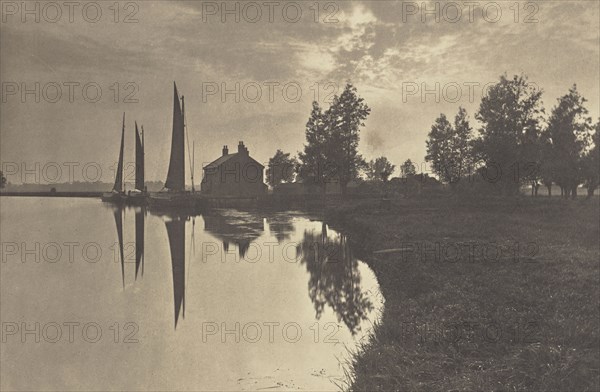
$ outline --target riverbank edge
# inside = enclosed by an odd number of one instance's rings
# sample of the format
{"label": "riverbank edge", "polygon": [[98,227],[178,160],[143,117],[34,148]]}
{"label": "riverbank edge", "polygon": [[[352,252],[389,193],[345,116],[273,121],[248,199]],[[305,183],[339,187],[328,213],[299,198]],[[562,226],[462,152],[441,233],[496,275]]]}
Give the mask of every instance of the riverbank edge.
{"label": "riverbank edge", "polygon": [[[540,344],[528,346],[518,351],[541,356],[529,358],[531,363],[525,364],[522,358],[506,358],[508,350],[501,348],[475,348],[483,351],[477,355],[469,354],[457,362],[457,366],[448,365],[448,372],[454,374],[431,377],[433,369],[443,369],[447,364],[428,367],[437,361],[444,362],[448,360],[448,351],[457,356],[462,355],[448,344],[436,353],[436,348],[410,347],[411,359],[403,358],[406,348],[398,348],[400,334],[399,327],[405,320],[397,319],[398,312],[390,310],[402,301],[412,300],[398,287],[400,274],[408,271],[390,262],[392,258],[373,254],[375,250],[394,248],[402,243],[402,238],[387,230],[385,219],[402,216],[403,212],[433,214],[441,207],[448,214],[459,205],[465,211],[492,208],[525,211],[539,203],[530,214],[535,220],[546,214],[563,210],[565,219],[592,229],[589,246],[580,256],[593,272],[582,272],[590,279],[571,289],[580,291],[582,298],[588,298],[589,306],[579,311],[577,316],[598,315],[598,301],[589,301],[589,297],[599,299],[600,271],[598,267],[600,256],[597,239],[600,229],[598,221],[599,199],[570,201],[553,198],[543,199],[518,197],[513,199],[494,198],[486,199],[433,198],[428,200],[399,200],[395,207],[377,200],[343,202],[339,204],[306,209],[311,215],[317,214],[333,228],[347,235],[356,257],[365,262],[374,272],[385,300],[385,307],[379,323],[374,326],[371,340],[359,347],[347,369],[347,379],[342,388],[355,391],[442,390],[476,390],[483,387],[489,390],[541,390],[598,390],[600,379],[598,368],[600,361],[598,330],[600,319],[596,317],[581,325],[577,342],[563,340],[563,345],[576,347],[578,358],[564,356],[565,347],[561,347],[553,338],[543,342],[548,344],[548,350],[537,350]],[[494,362],[496,353],[503,365],[521,367],[517,370],[505,369],[483,377],[477,360],[465,367],[474,357],[486,357]],[[550,359],[542,357],[557,347],[561,350],[560,357]],[[426,272],[419,266],[419,276],[438,273],[437,268],[425,267]],[[369,215],[374,209],[385,217],[381,222]],[[544,312],[531,311],[532,317],[543,317]],[[552,301],[544,300],[539,306],[550,307]],[[526,231],[535,228],[537,222],[532,222],[531,227],[520,229]],[[403,369],[410,369],[410,374],[397,374]],[[553,326],[564,330],[568,323]],[[536,377],[545,378],[540,383]],[[560,272],[570,273],[566,268]],[[541,370],[545,364],[549,369]],[[566,302],[567,307],[575,305]],[[445,385],[451,379],[451,385]]]}

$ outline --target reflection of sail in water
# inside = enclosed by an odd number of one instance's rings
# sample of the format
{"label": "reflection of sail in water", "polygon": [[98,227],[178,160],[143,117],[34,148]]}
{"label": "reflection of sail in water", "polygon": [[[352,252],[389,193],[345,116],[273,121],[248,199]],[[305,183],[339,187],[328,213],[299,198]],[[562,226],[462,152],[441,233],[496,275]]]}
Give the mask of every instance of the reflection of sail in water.
{"label": "reflection of sail in water", "polygon": [[142,272],[141,272],[143,277],[144,266],[144,249],[145,216],[145,208],[142,207],[140,210],[136,210],[135,215],[135,247],[136,251],[135,268],[135,278],[137,279],[139,269],[141,264]]}
{"label": "reflection of sail in water", "polygon": [[183,317],[185,317],[185,219],[181,218],[177,218],[173,220],[165,222],[168,235],[171,255],[173,282],[174,298],[175,320],[175,328],[177,327],[180,311],[183,311]]}
{"label": "reflection of sail in water", "polygon": [[124,260],[123,237],[123,223],[122,214],[123,210],[120,207],[113,210],[116,225],[118,240],[122,276],[123,289],[125,285],[124,282]]}
{"label": "reflection of sail in water", "polygon": [[373,305],[365,292],[361,290],[361,278],[358,268],[358,262],[353,256],[345,235],[340,234],[333,238],[328,237],[327,226],[323,223],[321,233],[317,234],[313,231],[305,232],[303,240],[298,247],[298,252],[310,275],[309,282],[309,295],[314,305],[318,319],[322,315],[325,305],[332,308],[339,320],[343,321],[354,335],[360,328],[360,322],[367,319],[368,313],[373,309]]}

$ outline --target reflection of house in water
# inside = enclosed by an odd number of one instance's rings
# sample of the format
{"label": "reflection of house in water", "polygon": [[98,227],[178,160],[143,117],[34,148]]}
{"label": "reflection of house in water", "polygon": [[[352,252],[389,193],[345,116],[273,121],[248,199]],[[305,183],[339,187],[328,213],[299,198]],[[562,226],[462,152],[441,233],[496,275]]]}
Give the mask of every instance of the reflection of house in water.
{"label": "reflection of house in water", "polygon": [[250,243],[260,236],[264,230],[264,225],[263,218],[257,215],[251,213],[234,210],[215,210],[210,213],[203,216],[205,225],[204,230],[223,242],[223,252],[228,253],[230,243],[234,243],[238,248],[239,256],[244,257],[249,247]]}
{"label": "reflection of house in water", "polygon": [[286,240],[290,239],[291,235],[294,231],[294,225],[291,217],[289,213],[278,213],[271,215],[267,218],[267,222],[269,226],[269,231],[277,240],[279,244]]}
{"label": "reflection of house in water", "polygon": [[297,246],[298,252],[301,257],[301,263],[305,265],[310,275],[309,282],[309,295],[314,305],[317,318],[321,316],[326,305],[332,308],[339,320],[343,321],[354,335],[359,329],[361,321],[366,320],[369,312],[373,309],[373,305],[368,297],[367,293],[361,290],[361,278],[358,268],[358,261],[353,255],[345,235],[337,234],[330,236],[327,232],[327,226],[323,222],[321,232],[305,231],[303,241]]}

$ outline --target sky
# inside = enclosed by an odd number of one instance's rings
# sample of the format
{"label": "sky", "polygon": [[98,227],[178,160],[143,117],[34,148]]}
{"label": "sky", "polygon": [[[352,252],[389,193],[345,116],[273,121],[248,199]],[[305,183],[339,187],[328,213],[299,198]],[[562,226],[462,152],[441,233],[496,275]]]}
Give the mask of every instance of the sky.
{"label": "sky", "polygon": [[0,78],[3,86],[0,107],[0,160],[10,182],[112,181],[118,153],[122,116],[126,115],[125,162],[134,161],[134,121],[144,125],[146,149],[146,180],[165,180],[170,148],[174,80],[185,99],[188,136],[194,145],[195,177],[201,178],[201,167],[219,157],[224,144],[232,151],[243,140],[253,158],[265,164],[278,148],[294,155],[303,148],[305,127],[314,99],[327,108],[334,93],[339,93],[350,80],[372,110],[361,132],[360,153],[368,160],[384,155],[398,167],[406,158],[418,163],[424,172],[425,141],[432,125],[441,112],[453,118],[461,105],[466,108],[475,131],[479,126],[474,118],[485,86],[498,81],[501,74],[522,74],[543,91],[542,99],[547,113],[575,82],[595,120],[600,114],[600,1],[585,1],[475,2],[406,2],[381,0],[377,1],[180,2],[166,1],[77,2],[70,8],[62,2],[3,2],[0,29]]}

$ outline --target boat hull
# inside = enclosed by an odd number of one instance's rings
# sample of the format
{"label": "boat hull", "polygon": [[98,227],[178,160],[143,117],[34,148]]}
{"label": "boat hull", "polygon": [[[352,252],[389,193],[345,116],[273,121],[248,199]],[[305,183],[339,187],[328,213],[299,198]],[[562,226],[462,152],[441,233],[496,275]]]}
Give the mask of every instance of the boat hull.
{"label": "boat hull", "polygon": [[148,200],[149,196],[147,193],[130,193],[126,196],[125,202],[129,205],[140,206],[144,206],[148,204]]}
{"label": "boat hull", "polygon": [[155,194],[151,194],[148,198],[148,205],[154,209],[160,209],[171,210],[169,209],[179,210],[183,209],[192,211],[197,209],[200,204],[200,198],[198,195],[187,192],[183,193],[160,192]]}
{"label": "boat hull", "polygon": [[125,201],[126,197],[124,194],[115,192],[107,192],[109,193],[105,193],[101,196],[101,200],[104,202],[110,203],[119,204],[123,203]]}

